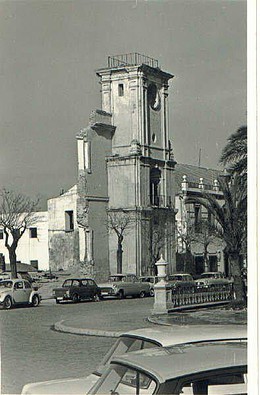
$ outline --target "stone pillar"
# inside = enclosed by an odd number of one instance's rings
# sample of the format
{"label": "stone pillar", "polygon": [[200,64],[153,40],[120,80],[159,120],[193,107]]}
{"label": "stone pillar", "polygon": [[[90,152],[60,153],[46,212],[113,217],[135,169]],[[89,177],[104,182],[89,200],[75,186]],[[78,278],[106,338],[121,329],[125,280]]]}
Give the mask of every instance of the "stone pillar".
{"label": "stone pillar", "polygon": [[167,282],[165,281],[166,277],[166,268],[168,264],[169,263],[165,261],[162,256],[161,256],[160,260],[156,262],[158,276],[160,279],[158,283],[154,285],[154,304],[152,312],[153,315],[160,314],[165,314],[169,312],[169,310],[173,308],[172,297],[172,292],[171,288]]}

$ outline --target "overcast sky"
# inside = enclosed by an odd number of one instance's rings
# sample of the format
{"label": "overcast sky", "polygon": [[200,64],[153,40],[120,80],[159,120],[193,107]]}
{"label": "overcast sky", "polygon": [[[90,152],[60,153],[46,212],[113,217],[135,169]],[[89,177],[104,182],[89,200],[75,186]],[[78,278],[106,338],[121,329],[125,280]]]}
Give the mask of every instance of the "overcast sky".
{"label": "overcast sky", "polygon": [[0,51],[1,55],[0,76],[1,85],[0,94],[0,186],[19,191],[32,196],[39,194],[45,197],[53,197],[76,182],[77,172],[76,141],[75,136],[81,128],[87,126],[91,109],[100,108],[100,89],[95,70],[107,66],[107,56],[132,52],[138,52],[158,59],[162,69],[175,75],[174,79],[170,81],[169,96],[170,118],[170,134],[173,144],[175,159],[180,163],[198,164],[199,151],[201,147],[201,166],[217,168],[219,156],[228,136],[239,127],[246,124],[246,2],[237,0],[223,1],[219,0],[121,1],[98,0],[48,1],[41,0],[29,1],[19,1],[0,2]]}

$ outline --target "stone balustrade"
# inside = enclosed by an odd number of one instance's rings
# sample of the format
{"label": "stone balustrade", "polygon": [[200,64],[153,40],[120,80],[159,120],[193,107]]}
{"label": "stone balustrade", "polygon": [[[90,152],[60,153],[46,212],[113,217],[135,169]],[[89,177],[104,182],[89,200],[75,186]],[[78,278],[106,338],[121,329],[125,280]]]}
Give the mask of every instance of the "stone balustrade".
{"label": "stone balustrade", "polygon": [[189,305],[204,304],[215,302],[229,301],[233,299],[233,293],[231,288],[219,289],[204,290],[197,290],[194,292],[189,291],[177,292],[172,290],[172,300],[173,308],[178,307]]}

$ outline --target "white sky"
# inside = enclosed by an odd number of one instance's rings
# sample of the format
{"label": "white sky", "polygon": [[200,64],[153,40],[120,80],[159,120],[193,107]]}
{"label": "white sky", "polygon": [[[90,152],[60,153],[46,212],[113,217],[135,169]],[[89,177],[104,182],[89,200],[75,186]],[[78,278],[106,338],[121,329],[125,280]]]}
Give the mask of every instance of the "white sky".
{"label": "white sky", "polygon": [[228,136],[240,126],[246,124],[246,2],[237,0],[223,1],[219,0],[123,1],[99,1],[95,0],[51,1],[38,0],[34,1],[8,1],[0,3],[0,51],[1,55],[0,76],[0,186],[20,191],[29,195],[56,196],[63,189],[70,188],[76,181],[77,172],[76,161],[76,132],[87,125],[90,111],[100,107],[100,88],[94,70],[107,66],[107,56],[123,53],[138,52],[158,59],[162,69],[174,74],[175,78],[170,83],[169,95],[170,115],[170,132],[176,160],[181,163],[198,164],[199,149],[201,148],[201,166],[217,168],[220,154]]}

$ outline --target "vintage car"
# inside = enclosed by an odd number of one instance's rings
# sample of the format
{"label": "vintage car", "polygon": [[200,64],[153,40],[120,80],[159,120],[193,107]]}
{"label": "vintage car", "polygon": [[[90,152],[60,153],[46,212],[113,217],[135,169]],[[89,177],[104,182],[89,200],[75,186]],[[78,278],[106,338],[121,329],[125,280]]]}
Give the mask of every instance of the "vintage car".
{"label": "vintage car", "polygon": [[88,393],[92,395],[99,394],[109,394],[113,395],[126,394],[165,394],[192,394],[194,395],[247,394],[247,342],[226,342],[211,342],[181,345],[164,348],[156,348],[143,350],[115,356],[110,362],[110,366]]}
{"label": "vintage car", "polygon": [[70,279],[66,279],[60,288],[54,288],[52,293],[57,303],[70,300],[75,303],[85,299],[90,299],[97,302],[100,298],[100,293],[101,295],[100,289],[92,278],[70,278]]}
{"label": "vintage car", "polygon": [[210,341],[212,342],[229,340],[230,341],[246,340],[247,336],[246,325],[211,325],[209,331],[209,326],[205,325],[196,325],[196,327],[184,326],[177,326],[173,327],[159,326],[134,330],[121,334],[114,344],[105,356],[95,371],[87,377],[66,379],[53,380],[42,382],[26,384],[23,388],[22,395],[57,394],[86,394],[102,375],[108,367],[111,360],[115,356],[138,350],[157,347],[172,346],[172,345],[198,343]]}
{"label": "vintage car", "polygon": [[233,282],[225,277],[223,273],[219,272],[204,272],[206,273],[202,273],[199,279],[195,280],[198,289],[199,288],[219,288],[219,287],[223,288],[227,288],[232,287]]}
{"label": "vintage car", "polygon": [[132,274],[116,274],[110,276],[107,283],[98,284],[101,290],[101,297],[113,296],[122,299],[127,296],[138,296],[142,298],[150,295],[150,284],[147,282],[142,282],[138,279],[136,275]]}
{"label": "vintage car", "polygon": [[4,309],[9,309],[16,305],[23,304],[28,304],[35,307],[39,305],[41,298],[37,290],[33,288],[29,281],[21,279],[10,279],[6,280],[0,281],[0,305],[2,305]]}
{"label": "vintage car", "polygon": [[157,276],[154,276],[151,275],[147,276],[143,276],[139,277],[139,280],[142,282],[149,282],[150,286],[150,295],[153,296],[154,296],[154,285],[161,279]]}
{"label": "vintage car", "polygon": [[196,288],[196,283],[192,276],[190,274],[182,273],[174,273],[176,274],[168,275],[167,282],[171,287],[174,292],[195,292]]}

